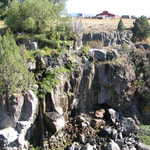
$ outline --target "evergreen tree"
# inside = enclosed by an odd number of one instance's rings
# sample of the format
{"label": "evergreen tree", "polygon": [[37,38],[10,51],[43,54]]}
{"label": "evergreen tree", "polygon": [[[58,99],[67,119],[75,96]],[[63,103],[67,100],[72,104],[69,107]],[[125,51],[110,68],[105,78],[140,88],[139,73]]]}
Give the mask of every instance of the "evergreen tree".
{"label": "evergreen tree", "polygon": [[19,93],[23,91],[24,90],[29,89],[34,80],[33,79],[33,74],[28,71],[25,60],[20,54],[20,52],[18,47],[16,44],[14,38],[13,40],[13,36],[7,33],[7,34],[2,37],[0,37],[0,95],[5,96],[6,99],[8,99],[9,95],[11,95],[13,93]]}
{"label": "evergreen tree", "polygon": [[147,39],[150,35],[150,25],[147,18],[145,16],[141,16],[141,17],[135,20],[134,25],[132,29],[133,35],[133,40],[135,41],[139,40],[140,41]]}
{"label": "evergreen tree", "polygon": [[118,24],[117,30],[120,31],[126,30],[125,29],[125,27],[121,18]]}

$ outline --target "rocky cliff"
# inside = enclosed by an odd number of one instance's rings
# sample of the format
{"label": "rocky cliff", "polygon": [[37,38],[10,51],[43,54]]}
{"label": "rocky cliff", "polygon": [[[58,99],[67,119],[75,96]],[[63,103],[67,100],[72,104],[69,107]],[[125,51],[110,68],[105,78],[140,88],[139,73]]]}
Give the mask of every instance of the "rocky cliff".
{"label": "rocky cliff", "polygon": [[[32,71],[37,73],[37,71],[44,70],[55,71],[57,77],[56,84],[53,83],[51,90],[45,93],[44,97],[38,100],[33,92],[29,91],[19,95],[14,95],[9,98],[9,104],[5,104],[5,98],[1,98],[0,112],[0,145],[1,149],[14,150],[18,148],[22,150],[29,149],[29,145],[26,141],[30,140],[33,145],[41,145],[38,143],[42,143],[44,147],[49,147],[53,150],[62,144],[64,147],[68,145],[67,141],[73,143],[71,146],[66,148],[70,150],[79,149],[93,150],[102,148],[108,150],[131,149],[129,150],[138,149],[141,145],[137,138],[136,134],[138,129],[137,125],[139,122],[150,123],[150,97],[149,93],[150,89],[150,72],[149,68],[150,64],[150,51],[138,49],[132,46],[125,50],[121,48],[115,49],[106,48],[102,49],[92,49],[86,54],[82,53],[82,51],[68,51],[56,57],[48,56],[37,57],[34,67],[29,66]],[[42,80],[43,76],[41,74],[37,76],[37,80]],[[78,143],[74,143],[75,140]]]}

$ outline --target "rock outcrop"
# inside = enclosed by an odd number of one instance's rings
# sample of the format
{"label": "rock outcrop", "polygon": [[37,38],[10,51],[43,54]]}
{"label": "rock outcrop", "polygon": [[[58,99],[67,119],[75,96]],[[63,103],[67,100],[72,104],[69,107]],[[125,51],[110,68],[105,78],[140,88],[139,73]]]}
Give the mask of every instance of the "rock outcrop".
{"label": "rock outcrop", "polygon": [[[0,123],[1,128],[0,131],[0,146],[2,150],[4,149],[7,150],[16,150],[18,149],[23,150],[27,150],[28,148],[28,144],[27,140],[30,138],[27,138],[27,132],[30,130],[37,116],[38,112],[38,100],[34,93],[31,91],[27,91],[22,95],[14,95],[9,98],[9,106],[7,110],[3,109],[5,111],[0,113],[3,114],[8,114],[7,117],[3,115],[1,115],[1,119],[2,121]],[[28,136],[31,136],[30,133]]]}
{"label": "rock outcrop", "polygon": [[131,43],[132,33],[131,31],[124,31],[122,32],[116,31],[109,33],[104,32],[98,33],[93,33],[83,34],[82,40],[84,45],[86,42],[93,41],[101,41],[105,47],[106,46],[119,45],[125,43],[129,44]]}
{"label": "rock outcrop", "polygon": [[[147,49],[146,52],[140,51],[136,49],[130,49],[126,52],[116,49],[107,49],[106,47],[102,49],[92,49],[86,55],[78,51],[69,51],[66,53],[56,57],[50,56],[37,56],[35,62],[34,67],[28,67],[33,71],[47,70],[49,71],[63,67],[69,71],[60,71],[57,75],[57,79],[59,82],[49,91],[45,95],[42,102],[44,106],[37,117],[38,108],[38,100],[31,90],[19,95],[12,95],[9,100],[7,107],[4,98],[0,103],[1,112],[0,115],[0,146],[8,150],[14,150],[18,148],[22,150],[28,149],[27,140],[31,138],[31,134],[35,127],[38,132],[38,125],[43,124],[43,132],[44,140],[46,139],[48,143],[48,147],[52,149],[58,147],[60,143],[69,150],[93,150],[97,149],[116,150],[135,150],[138,146],[140,150],[148,147],[140,145],[136,135],[138,130],[137,124],[139,120],[148,123],[150,122],[149,116],[150,112],[149,106],[150,106],[149,100],[150,82],[149,77],[150,73],[148,69],[150,64],[150,54]],[[41,73],[37,78],[37,80],[43,79]],[[42,114],[43,120],[38,120],[41,112]],[[32,131],[30,131],[33,123],[37,119]],[[67,147],[67,140],[70,140],[71,145]],[[122,38],[117,36],[122,36],[117,34],[116,38]]]}

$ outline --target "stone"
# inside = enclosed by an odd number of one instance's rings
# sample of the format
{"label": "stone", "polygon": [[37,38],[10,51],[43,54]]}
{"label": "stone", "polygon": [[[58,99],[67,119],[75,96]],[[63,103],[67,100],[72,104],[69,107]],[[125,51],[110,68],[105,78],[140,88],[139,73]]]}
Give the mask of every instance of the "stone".
{"label": "stone", "polygon": [[3,141],[4,145],[3,144],[4,148],[6,143],[7,147],[8,145],[16,140],[17,140],[18,136],[18,135],[17,131],[13,128],[11,127],[10,127],[0,130],[0,138],[1,144]]}
{"label": "stone", "polygon": [[119,122],[119,113],[114,110],[115,109],[110,108],[109,107],[108,112],[110,116],[111,121],[115,124],[118,120]]}
{"label": "stone", "polygon": [[117,143],[116,143],[112,140],[108,143],[107,148],[107,150],[121,150]]}
{"label": "stone", "polygon": [[80,147],[79,143],[75,142],[70,146],[69,145],[66,149],[65,147],[65,150],[80,150],[81,146]]}
{"label": "stone", "polygon": [[94,59],[96,59],[98,61],[105,61],[106,59],[106,50],[100,49],[92,49],[91,52],[92,50],[94,54],[93,55]]}
{"label": "stone", "polygon": [[27,66],[29,70],[35,70],[36,68],[36,63],[32,61],[28,61],[30,62],[27,62]]}
{"label": "stone", "polygon": [[105,126],[105,121],[101,119],[94,119],[92,120],[91,121],[91,125],[92,127],[97,129],[102,127]]}
{"label": "stone", "polygon": [[139,128],[136,124],[134,120],[131,118],[126,118],[124,117],[121,121],[121,123],[123,135],[128,136],[132,133],[138,133],[136,132],[140,129]]}
{"label": "stone", "polygon": [[115,50],[110,50],[112,51],[107,51],[106,56],[106,60],[110,61],[117,58],[119,55],[117,51]]}
{"label": "stone", "polygon": [[86,145],[81,147],[81,150],[95,150],[95,147],[91,145],[88,143]]}
{"label": "stone", "polygon": [[110,33],[108,32],[107,34],[106,32],[94,33],[83,34],[82,38],[83,44],[84,44],[90,41],[100,41],[100,43],[103,43],[103,46],[107,46],[118,45],[125,43],[124,42],[128,44],[132,43],[131,42],[131,39],[133,35],[133,33],[129,30],[127,30],[122,32],[114,31]]}
{"label": "stone", "polygon": [[86,138],[84,134],[79,134],[79,142],[83,144],[87,143],[86,142]]}
{"label": "stone", "polygon": [[127,144],[123,144],[125,145],[121,145],[121,150],[130,150]]}
{"label": "stone", "polygon": [[14,120],[10,118],[10,116],[5,113],[7,112],[0,112],[0,130],[6,128],[10,127],[14,127],[15,125]]}
{"label": "stone", "polygon": [[129,150],[136,150],[135,146],[133,145],[129,145]]}
{"label": "stone", "polygon": [[142,143],[138,143],[137,147],[138,149],[139,150],[150,150],[150,146],[148,145],[146,145]]}
{"label": "stone", "polygon": [[105,110],[103,109],[99,109],[101,110],[96,110],[95,113],[95,117],[98,118],[103,118],[105,113]]}
{"label": "stone", "polygon": [[[13,120],[14,125],[11,128],[9,121],[8,123],[8,127],[6,126],[4,126],[5,128],[1,130],[0,131],[0,144],[3,145],[4,149],[11,150],[27,150],[28,148],[28,144],[27,139],[28,141],[27,134],[27,133],[31,128],[37,116],[38,112],[38,100],[37,98],[31,90],[24,92],[24,95],[19,95],[13,94],[15,95],[10,96],[10,100],[12,100],[9,105],[10,105],[8,114]],[[5,120],[0,120],[6,122],[8,122]],[[31,133],[28,133],[30,136],[31,138]],[[4,111],[3,113],[5,113]],[[21,119],[22,117],[22,121]]]}
{"label": "stone", "polygon": [[44,115],[44,119],[47,127],[49,131],[53,134],[61,130],[65,127],[65,120],[63,116],[58,114],[57,112],[46,112]]}

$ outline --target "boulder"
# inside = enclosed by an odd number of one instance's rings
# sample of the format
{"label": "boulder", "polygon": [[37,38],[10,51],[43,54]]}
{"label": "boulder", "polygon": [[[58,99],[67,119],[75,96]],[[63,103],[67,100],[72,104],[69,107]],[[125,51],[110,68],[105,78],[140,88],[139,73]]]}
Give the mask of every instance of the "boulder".
{"label": "boulder", "polygon": [[82,149],[80,150],[95,150],[95,146],[91,145],[88,143],[80,148]]}
{"label": "boulder", "polygon": [[[0,143],[2,147],[8,146],[8,145],[16,140],[17,140],[18,136],[18,135],[17,131],[13,128],[11,127],[7,127],[9,128],[6,128],[2,130],[0,130],[0,140],[1,142]],[[2,145],[3,142],[4,145]]]}
{"label": "boulder", "polygon": [[65,147],[65,150],[80,150],[81,149],[81,145],[80,147],[79,143],[75,142],[70,146],[69,145],[66,149]]}
{"label": "boulder", "polygon": [[46,112],[44,115],[44,117],[45,123],[47,127],[51,134],[52,133],[53,134],[59,131],[65,127],[65,120],[63,116],[64,115],[61,115],[56,112]]}
{"label": "boulder", "polygon": [[139,150],[150,150],[150,146],[148,145],[146,145],[142,143],[138,143],[137,147],[138,149]]}
{"label": "boulder", "polygon": [[112,139],[108,144],[107,146],[107,150],[120,150],[120,148],[117,143],[115,143]]}
{"label": "boulder", "polygon": [[10,127],[14,127],[15,125],[15,123],[13,119],[11,118],[10,117],[10,116],[5,113],[7,112],[0,112],[0,130],[6,128]]}
{"label": "boulder", "polygon": [[108,60],[109,62],[109,60],[112,61],[110,60],[116,59],[119,55],[117,51],[115,50],[110,50],[112,51],[107,51],[106,56],[106,60]]}
{"label": "boulder", "polygon": [[[24,93],[24,95],[14,95],[10,97],[10,104],[8,115],[9,115],[8,117],[5,113],[7,112],[4,112],[1,114],[2,118],[6,117],[6,118],[1,120],[1,127],[3,127],[2,131],[1,129],[0,132],[0,147],[6,150],[18,150],[16,149],[23,150],[27,150],[28,148],[28,144],[27,140],[28,140],[27,136],[27,132],[31,129],[31,127],[35,120],[37,116],[38,110],[38,100],[37,98],[32,91],[29,90]],[[5,124],[8,123],[8,125]],[[13,126],[12,124],[13,121]],[[10,119],[11,117],[11,121]]]}
{"label": "boulder", "polygon": [[113,109],[111,107],[110,109],[109,107],[108,112],[110,116],[111,121],[115,124],[118,120],[119,122],[119,113]]}
{"label": "boulder", "polygon": [[105,113],[105,110],[103,109],[98,109],[100,110],[96,110],[95,113],[95,117],[98,118],[103,118]]}
{"label": "boulder", "polygon": [[136,125],[135,120],[131,119],[133,118],[128,118],[124,117],[121,121],[121,123],[123,135],[128,136],[133,133],[137,133],[137,132],[139,129],[140,128]]}
{"label": "boulder", "polygon": [[127,144],[123,144],[125,145],[121,145],[121,150],[130,150]]}
{"label": "boulder", "polygon": [[91,121],[91,125],[92,127],[97,129],[103,127],[105,125],[105,121],[101,119],[94,119],[92,120]]}
{"label": "boulder", "polygon": [[94,58],[99,61],[105,61],[106,59],[106,50],[102,50],[104,49],[98,50],[99,49],[95,50],[97,49],[93,50],[94,52]]}

